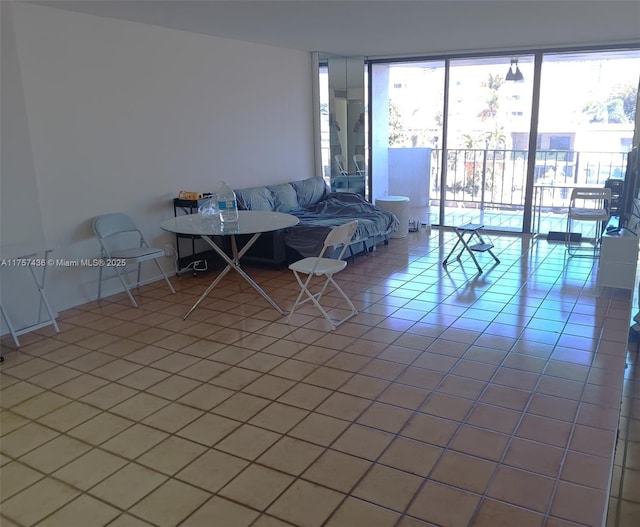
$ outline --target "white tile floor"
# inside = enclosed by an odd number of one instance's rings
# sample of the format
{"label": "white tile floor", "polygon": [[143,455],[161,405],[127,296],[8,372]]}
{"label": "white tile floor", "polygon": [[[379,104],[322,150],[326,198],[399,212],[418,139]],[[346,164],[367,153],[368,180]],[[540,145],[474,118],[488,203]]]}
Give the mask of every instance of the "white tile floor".
{"label": "white tile floor", "polygon": [[[122,294],[61,313],[61,334],[45,330],[22,337],[26,345],[16,351],[5,337],[1,393],[2,525],[89,526],[356,527],[602,525],[610,502],[609,526],[638,526],[640,420],[635,362],[625,371],[631,299],[627,291],[604,289],[598,296],[591,260],[565,260],[564,246],[515,236],[492,236],[502,263],[494,265],[487,255],[480,256],[485,272],[478,276],[471,261],[440,265],[455,240],[452,231],[415,232],[354,261],[337,277],[361,313],[332,333],[311,306],[304,307],[289,326],[262,298],[230,274],[186,322],[181,317],[213,278],[209,275],[172,277],[178,293],[172,296],[161,282],[140,289],[138,310]],[[250,274],[282,305],[289,308],[298,290],[288,270],[250,269]],[[624,381],[623,434],[616,458],[611,501],[608,493]]]}

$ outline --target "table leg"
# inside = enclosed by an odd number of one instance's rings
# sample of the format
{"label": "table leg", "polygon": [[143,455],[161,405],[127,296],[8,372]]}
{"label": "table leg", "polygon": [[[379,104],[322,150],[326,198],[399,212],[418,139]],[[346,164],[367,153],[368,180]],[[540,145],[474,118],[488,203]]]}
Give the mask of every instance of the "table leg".
{"label": "table leg", "polygon": [[282,315],[286,314],[267,294],[240,266],[240,260],[259,237],[261,233],[256,233],[250,239],[242,248],[239,252],[237,248],[236,238],[233,234],[231,238],[232,250],[232,257],[230,257],[208,236],[201,236],[223,259],[228,264],[204,292],[184,317],[184,320],[190,315],[231,269],[233,269],[237,272],[273,307]]}

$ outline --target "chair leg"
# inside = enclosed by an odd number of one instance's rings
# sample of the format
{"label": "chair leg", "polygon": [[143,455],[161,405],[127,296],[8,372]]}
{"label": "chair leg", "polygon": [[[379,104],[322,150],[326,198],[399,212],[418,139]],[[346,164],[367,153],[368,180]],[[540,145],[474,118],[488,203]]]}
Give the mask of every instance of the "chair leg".
{"label": "chair leg", "polygon": [[309,295],[307,287],[310,282],[312,278],[312,275],[307,275],[307,278],[304,284],[300,277],[296,271],[294,271],[294,275],[301,288],[301,290],[296,299],[287,317],[286,322],[288,324],[296,308],[300,305],[308,300],[308,299],[302,302],[301,303],[301,299],[305,292]]}
{"label": "chair leg", "polygon": [[[320,291],[314,294],[307,288],[314,275],[308,275],[304,283],[299,276],[294,270],[294,274],[301,288],[301,290],[293,306],[290,311],[286,321],[288,323],[296,308],[308,301],[312,301],[315,306],[329,323],[332,330],[335,330],[338,326],[358,313],[354,305],[346,294],[335,281],[331,275],[328,275]],[[346,317],[338,321],[333,321],[325,309],[320,303],[320,301],[330,283],[334,288],[342,297],[345,300],[351,311]],[[301,301],[301,297],[305,294],[309,297]]]}
{"label": "chair leg", "polygon": [[128,295],[133,306],[137,308],[139,307],[135,299],[131,293],[130,289],[124,278],[121,273],[118,267],[115,267],[116,274],[124,288],[127,294]]}
{"label": "chair leg", "polygon": [[139,262],[137,266],[137,275],[136,288],[139,288],[140,284],[141,276],[141,262]]}
{"label": "chair leg", "polygon": [[103,268],[101,265],[99,268],[99,275],[98,292],[98,296],[97,300],[99,301],[101,300],[102,280]]}
{"label": "chair leg", "polygon": [[[311,301],[321,313],[329,322],[333,331],[336,328],[329,316],[318,300],[326,287],[326,282],[321,292],[314,294],[307,288],[313,278],[313,274],[307,275],[307,279],[303,282],[297,272],[294,270],[294,275],[299,283],[301,290],[287,318],[286,322],[289,323],[291,317],[297,307],[309,301]],[[308,298],[301,301],[303,294],[306,294]]]}
{"label": "chair leg", "polygon": [[158,267],[163,276],[165,281],[169,287],[172,293],[175,294],[176,292],[168,277],[157,259],[154,259],[154,261]]}

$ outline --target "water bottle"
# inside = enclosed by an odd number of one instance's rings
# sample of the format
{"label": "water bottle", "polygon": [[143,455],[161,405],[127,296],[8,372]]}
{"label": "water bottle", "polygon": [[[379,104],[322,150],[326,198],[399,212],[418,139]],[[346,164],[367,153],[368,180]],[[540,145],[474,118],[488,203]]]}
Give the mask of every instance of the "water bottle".
{"label": "water bottle", "polygon": [[217,196],[217,203],[221,222],[226,223],[236,223],[238,220],[238,212],[235,192],[228,186],[226,182],[222,181],[218,189]]}

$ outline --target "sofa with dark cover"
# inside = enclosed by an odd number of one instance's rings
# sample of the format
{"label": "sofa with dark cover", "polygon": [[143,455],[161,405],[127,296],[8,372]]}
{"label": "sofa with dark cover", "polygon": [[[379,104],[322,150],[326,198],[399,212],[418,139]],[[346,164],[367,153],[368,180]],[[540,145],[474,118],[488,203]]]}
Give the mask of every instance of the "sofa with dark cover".
{"label": "sofa with dark cover", "polygon": [[322,177],[313,177],[281,184],[239,189],[235,189],[239,209],[282,212],[294,215],[300,219],[298,225],[275,233],[269,238],[265,232],[261,245],[257,243],[246,255],[250,258],[259,259],[267,249],[273,252],[273,257],[266,258],[272,263],[292,262],[303,257],[317,256],[321,249],[326,236],[333,227],[355,219],[358,220],[358,226],[347,255],[355,255],[363,252],[367,253],[380,243],[388,243],[389,236],[398,228],[398,220],[392,213],[378,208],[357,194],[344,192],[331,192]]}

